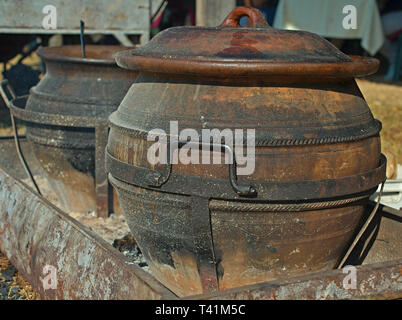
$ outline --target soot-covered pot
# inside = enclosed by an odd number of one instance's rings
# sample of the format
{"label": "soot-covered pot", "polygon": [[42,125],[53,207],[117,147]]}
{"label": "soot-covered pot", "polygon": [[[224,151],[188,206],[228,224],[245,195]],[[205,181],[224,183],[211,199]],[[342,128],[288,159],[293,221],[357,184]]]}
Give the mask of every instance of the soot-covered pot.
{"label": "soot-covered pot", "polygon": [[[99,124],[107,128],[108,115],[115,111],[137,76],[137,72],[119,68],[115,61],[115,53],[128,49],[120,46],[102,46],[88,45],[85,49],[85,58],[82,57],[81,46],[72,45],[57,47],[43,47],[38,50],[38,54],[42,59],[46,68],[46,73],[37,86],[31,89],[29,97],[21,97],[12,102],[14,115],[26,121],[27,127],[27,139],[31,142],[36,157],[45,171],[51,188],[56,195],[62,208],[69,211],[86,212],[97,209],[95,191],[95,128],[100,119],[104,122]],[[118,202],[114,208],[118,210]]]}
{"label": "soot-covered pot", "polygon": [[[376,72],[379,62],[371,58],[347,56],[321,37],[308,32],[276,30],[268,25],[258,10],[241,7],[236,9],[217,28],[187,27],[171,28],[159,34],[143,47],[119,53],[115,59],[122,68],[140,72],[117,111],[110,116],[110,130],[106,158],[109,179],[116,189],[122,208],[132,232],[147,260],[153,275],[178,295],[183,296],[247,285],[336,267],[364,215],[368,198],[385,178],[385,160],[380,151],[380,123],[374,119],[354,79]],[[213,152],[223,159],[223,154],[252,141],[245,138],[247,129],[255,129],[255,169],[248,174],[240,176],[234,161],[229,164],[192,164],[167,162],[156,165],[149,161],[149,152],[156,143],[149,133],[166,132],[168,137],[167,148],[176,143],[174,150],[182,150],[190,139],[178,131],[191,127],[201,138],[203,129],[216,129],[227,132],[244,131],[244,139],[230,147],[226,139],[211,140],[222,146]],[[248,17],[249,27],[239,27],[239,21],[242,16]],[[176,120],[179,130],[173,133]],[[206,146],[194,142],[201,150]],[[166,142],[159,137],[160,146]]]}

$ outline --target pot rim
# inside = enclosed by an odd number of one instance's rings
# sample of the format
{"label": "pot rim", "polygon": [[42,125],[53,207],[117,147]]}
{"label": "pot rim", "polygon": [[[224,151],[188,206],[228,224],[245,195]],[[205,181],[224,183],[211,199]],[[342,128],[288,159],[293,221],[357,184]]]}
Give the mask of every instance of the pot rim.
{"label": "pot rim", "polygon": [[85,48],[87,57],[83,58],[81,55],[81,45],[63,45],[65,46],[49,47],[40,47],[37,52],[38,56],[47,61],[62,63],[77,63],[84,64],[107,65],[116,65],[115,57],[117,53],[128,49],[126,47],[119,45],[86,45]]}
{"label": "pot rim", "polygon": [[220,78],[235,77],[245,78],[267,76],[280,76],[306,78],[310,77],[327,78],[350,78],[366,76],[377,72],[379,65],[379,60],[370,57],[348,56],[353,60],[350,62],[267,62],[246,60],[243,62],[227,60],[213,61],[203,61],[192,59],[187,59],[179,58],[175,59],[147,56],[133,55],[131,50],[126,50],[116,54],[116,59],[117,65],[123,68],[143,72],[192,75],[200,75]]}

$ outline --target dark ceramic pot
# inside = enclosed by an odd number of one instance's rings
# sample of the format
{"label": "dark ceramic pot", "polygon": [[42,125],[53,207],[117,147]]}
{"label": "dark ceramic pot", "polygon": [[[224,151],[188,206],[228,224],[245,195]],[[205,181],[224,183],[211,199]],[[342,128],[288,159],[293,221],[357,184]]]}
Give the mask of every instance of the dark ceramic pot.
{"label": "dark ceramic pot", "polygon": [[[13,103],[16,114],[15,115],[27,121],[27,139],[31,142],[36,157],[47,174],[49,183],[63,209],[68,211],[85,212],[96,210],[95,183],[95,128],[97,121],[102,120],[103,126],[107,126],[108,115],[115,111],[137,76],[137,72],[119,68],[116,64],[114,57],[116,53],[128,48],[117,46],[86,46],[86,58],[81,58],[81,46],[64,46],[60,47],[45,47],[38,50],[38,54],[42,59],[46,67],[46,73],[37,86],[31,89],[29,97],[18,98]],[[117,201],[115,211],[120,210]]]}
{"label": "dark ceramic pot", "polygon": [[[143,47],[117,54],[116,61],[123,68],[140,73],[116,112],[110,116],[110,131],[107,149],[107,168],[111,182],[117,190],[122,208],[133,234],[156,278],[180,296],[185,296],[258,283],[333,268],[337,265],[363,217],[368,198],[385,178],[385,161],[380,152],[380,123],[374,119],[354,79],[377,71],[378,63],[374,58],[348,57],[321,37],[307,32],[276,30],[268,25],[258,10],[242,7],[234,10],[218,28],[183,27],[171,28],[159,34]],[[249,175],[237,175],[235,164],[149,164],[147,153],[154,142],[147,139],[149,132],[155,128],[164,130],[180,150],[186,139],[170,131],[171,121],[177,121],[180,129],[193,128],[201,138],[202,129],[255,129],[255,170]],[[249,27],[239,28],[239,19],[248,16]]]}

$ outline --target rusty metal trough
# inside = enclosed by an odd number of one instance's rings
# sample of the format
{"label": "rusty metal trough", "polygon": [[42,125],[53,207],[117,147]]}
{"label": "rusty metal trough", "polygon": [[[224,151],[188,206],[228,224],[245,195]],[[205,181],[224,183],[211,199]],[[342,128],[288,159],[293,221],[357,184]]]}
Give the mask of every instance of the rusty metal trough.
{"label": "rusty metal trough", "polygon": [[[178,299],[178,297],[160,283],[151,275],[136,265],[96,234],[45,199],[37,194],[28,186],[19,180],[20,176],[14,172],[17,162],[11,139],[0,139],[0,151],[4,155],[0,161],[0,249],[38,292],[43,299]],[[185,297],[185,299],[333,299],[389,299],[402,298],[402,257],[400,253],[402,215],[400,211],[392,210],[385,207],[381,210],[365,238],[365,242],[357,247],[362,265],[357,266],[357,289],[344,289],[343,284],[346,275],[340,269],[315,273],[279,281],[274,281],[197,296]],[[43,282],[46,275],[43,271],[46,265],[56,266],[57,270],[57,289],[45,289]],[[29,157],[29,147],[23,140],[22,147]],[[367,257],[378,263],[367,264]]]}

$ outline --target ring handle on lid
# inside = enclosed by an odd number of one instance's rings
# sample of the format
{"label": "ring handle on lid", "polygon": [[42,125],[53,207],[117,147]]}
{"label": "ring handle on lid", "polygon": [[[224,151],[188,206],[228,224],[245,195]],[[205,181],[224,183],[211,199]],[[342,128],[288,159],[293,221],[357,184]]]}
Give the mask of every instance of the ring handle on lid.
{"label": "ring handle on lid", "polygon": [[230,27],[240,27],[240,20],[243,16],[248,18],[248,27],[257,28],[263,28],[270,27],[264,16],[258,9],[250,7],[237,7],[228,15],[220,26],[221,28]]}

